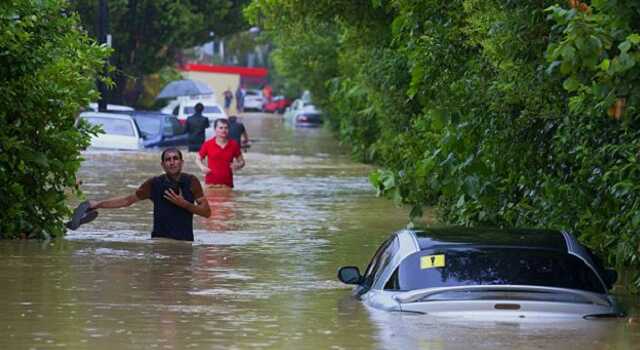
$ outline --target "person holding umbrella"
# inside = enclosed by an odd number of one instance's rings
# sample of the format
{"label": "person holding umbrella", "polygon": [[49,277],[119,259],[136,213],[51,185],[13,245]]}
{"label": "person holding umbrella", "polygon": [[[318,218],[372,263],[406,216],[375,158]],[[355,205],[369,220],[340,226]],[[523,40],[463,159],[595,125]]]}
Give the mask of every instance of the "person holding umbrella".
{"label": "person holding umbrella", "polygon": [[224,100],[224,107],[225,113],[229,114],[231,105],[233,98],[233,94],[228,86],[227,89],[223,92]]}

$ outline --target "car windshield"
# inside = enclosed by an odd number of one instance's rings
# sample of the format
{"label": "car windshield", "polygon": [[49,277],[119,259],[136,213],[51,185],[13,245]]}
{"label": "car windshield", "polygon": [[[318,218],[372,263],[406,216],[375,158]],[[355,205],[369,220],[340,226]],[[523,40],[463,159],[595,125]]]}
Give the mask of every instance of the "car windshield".
{"label": "car windshield", "polygon": [[162,123],[160,117],[144,116],[136,116],[135,118],[141,132],[146,135],[154,135],[159,133]]}
{"label": "car windshield", "polygon": [[[207,113],[218,114],[222,113],[219,107],[218,106],[214,106],[208,105],[210,106],[204,106],[204,108],[203,113]],[[191,115],[195,113],[195,107],[193,106],[186,106],[184,109],[186,115]]]}
{"label": "car windshield", "polygon": [[133,128],[133,124],[130,120],[122,119],[111,118],[101,117],[87,117],[86,119],[89,123],[93,125],[97,125],[101,126],[105,133],[108,134],[126,136],[131,136],[135,137],[135,133]]}
{"label": "car windshield", "polygon": [[467,248],[450,248],[442,250],[430,250],[414,253],[403,260],[388,285],[393,285],[394,289],[411,290],[428,288],[479,285],[528,285],[576,289],[599,293],[606,293],[602,284],[592,269],[577,257],[559,252],[536,249],[510,248]]}

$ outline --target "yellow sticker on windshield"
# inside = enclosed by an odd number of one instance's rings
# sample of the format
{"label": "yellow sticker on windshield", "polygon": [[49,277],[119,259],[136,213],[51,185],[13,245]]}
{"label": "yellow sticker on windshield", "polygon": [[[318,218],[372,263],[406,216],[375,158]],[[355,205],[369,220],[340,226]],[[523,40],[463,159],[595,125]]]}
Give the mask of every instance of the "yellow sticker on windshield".
{"label": "yellow sticker on windshield", "polygon": [[443,267],[445,266],[445,257],[444,253],[439,255],[432,255],[424,256],[420,258],[420,267],[421,269],[425,269]]}

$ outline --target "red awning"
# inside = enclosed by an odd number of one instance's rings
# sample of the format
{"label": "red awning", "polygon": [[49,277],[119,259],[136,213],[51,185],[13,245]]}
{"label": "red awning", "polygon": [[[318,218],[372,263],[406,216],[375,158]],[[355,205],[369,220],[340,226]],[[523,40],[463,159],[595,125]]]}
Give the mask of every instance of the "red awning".
{"label": "red awning", "polygon": [[216,65],[204,64],[186,64],[179,68],[181,69],[179,70],[186,71],[209,72],[213,73],[234,74],[239,75],[243,77],[256,77],[260,78],[268,76],[268,69],[260,67],[251,67],[229,66]]}

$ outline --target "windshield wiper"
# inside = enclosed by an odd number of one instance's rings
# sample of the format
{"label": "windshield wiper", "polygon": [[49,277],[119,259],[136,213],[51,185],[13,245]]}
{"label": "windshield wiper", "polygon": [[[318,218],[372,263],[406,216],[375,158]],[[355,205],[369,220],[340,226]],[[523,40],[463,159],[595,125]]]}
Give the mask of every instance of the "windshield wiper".
{"label": "windshield wiper", "polygon": [[594,293],[580,290],[552,287],[521,285],[474,285],[472,286],[464,286],[446,287],[428,288],[409,291],[398,294],[394,297],[399,303],[407,303],[418,302],[432,295],[447,292],[477,292],[481,291],[494,292],[524,292],[543,293],[568,294],[580,297],[587,300],[593,304],[607,306],[611,306],[610,302],[608,299]]}

